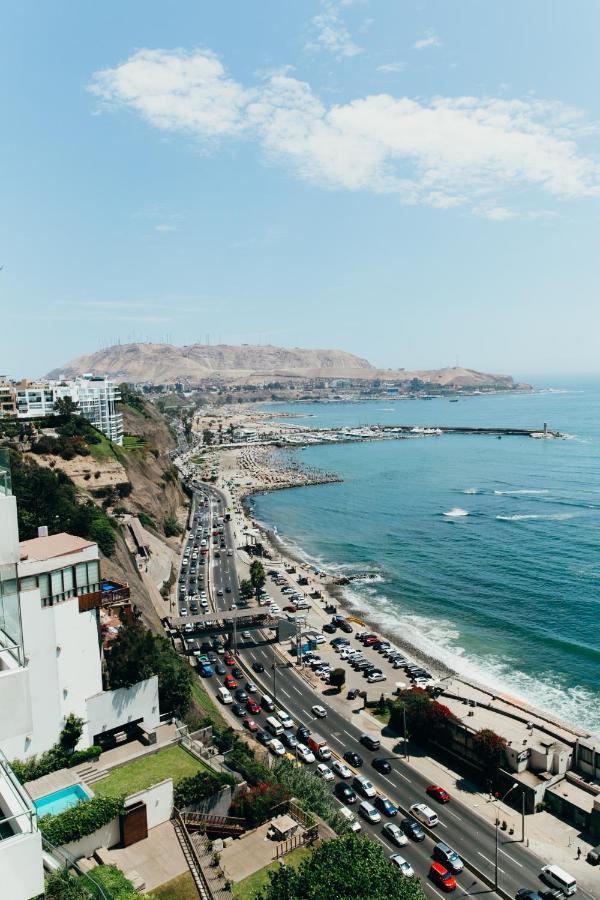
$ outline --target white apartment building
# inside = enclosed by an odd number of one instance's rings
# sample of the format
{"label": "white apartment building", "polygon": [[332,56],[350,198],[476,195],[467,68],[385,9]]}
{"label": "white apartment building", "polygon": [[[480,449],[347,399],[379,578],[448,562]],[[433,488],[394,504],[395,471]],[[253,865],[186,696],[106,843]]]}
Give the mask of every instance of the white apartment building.
{"label": "white apartment building", "polygon": [[73,380],[34,382],[27,381],[11,386],[15,396],[16,416],[20,419],[32,419],[47,416],[55,415],[55,404],[57,400],[69,397],[78,405],[78,412],[91,422],[91,424],[119,446],[123,443],[123,425],[121,413],[116,411],[116,404],[120,397],[118,385],[109,379],[86,374]]}
{"label": "white apartment building", "polygon": [[34,805],[14,775],[7,760],[24,759],[46,751],[58,741],[67,716],[73,712],[85,722],[78,749],[89,747],[108,733],[134,727],[152,733],[160,721],[157,677],[114,691],[102,691],[102,658],[98,610],[104,601],[106,585],[101,582],[97,544],[68,534],[46,535],[18,543],[16,499],[11,493],[9,468],[0,449],[0,893],[12,900],[24,900],[42,893],[41,842]]}

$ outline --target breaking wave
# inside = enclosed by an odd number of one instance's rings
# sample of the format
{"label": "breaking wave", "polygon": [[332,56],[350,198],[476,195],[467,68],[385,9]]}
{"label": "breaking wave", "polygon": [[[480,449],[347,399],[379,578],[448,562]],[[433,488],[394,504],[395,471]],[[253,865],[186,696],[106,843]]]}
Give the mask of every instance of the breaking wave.
{"label": "breaking wave", "polygon": [[455,508],[443,513],[443,516],[450,518],[460,518],[468,516],[469,512],[459,507],[455,507]]}

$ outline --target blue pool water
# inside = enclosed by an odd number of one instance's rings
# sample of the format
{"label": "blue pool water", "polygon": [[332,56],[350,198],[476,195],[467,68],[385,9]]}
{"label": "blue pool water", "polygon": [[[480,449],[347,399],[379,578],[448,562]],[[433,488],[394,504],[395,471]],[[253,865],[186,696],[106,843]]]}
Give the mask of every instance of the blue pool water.
{"label": "blue pool water", "polygon": [[38,799],[34,802],[39,818],[48,815],[57,815],[74,806],[83,800],[89,799],[88,795],[80,785],[72,785],[52,793]]}

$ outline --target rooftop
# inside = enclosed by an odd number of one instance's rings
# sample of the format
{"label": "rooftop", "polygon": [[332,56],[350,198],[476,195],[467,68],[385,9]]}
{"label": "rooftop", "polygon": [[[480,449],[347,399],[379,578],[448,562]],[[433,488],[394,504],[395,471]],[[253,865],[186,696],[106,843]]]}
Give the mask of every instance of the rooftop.
{"label": "rooftop", "polygon": [[34,538],[29,540],[20,542],[20,561],[45,561],[53,558],[81,552],[85,549],[95,546],[94,542],[66,533],[61,533],[54,535]]}

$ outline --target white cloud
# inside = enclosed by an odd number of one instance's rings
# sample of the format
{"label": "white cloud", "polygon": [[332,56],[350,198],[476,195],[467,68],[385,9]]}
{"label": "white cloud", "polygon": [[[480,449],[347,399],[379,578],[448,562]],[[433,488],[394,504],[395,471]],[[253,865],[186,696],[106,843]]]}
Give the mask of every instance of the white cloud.
{"label": "white cloud", "polygon": [[406,68],[406,63],[401,61],[398,61],[389,63],[382,64],[377,67],[377,71],[385,73],[396,73],[402,71]]}
{"label": "white cloud", "polygon": [[524,188],[563,198],[600,195],[600,172],[598,163],[579,152],[577,140],[592,133],[580,114],[558,103],[486,97],[437,97],[426,101],[380,93],[328,106],[304,83],[285,70],[269,74],[258,86],[247,87],[233,80],[211,51],[143,50],[116,67],[96,73],[91,90],[109,106],[130,108],[159,130],[186,132],[201,141],[218,138],[242,138],[256,142],[270,158],[291,169],[299,178],[330,188],[393,194],[406,204],[420,203],[437,207],[466,206],[478,214],[501,218],[496,210],[504,209],[503,196],[512,190],[524,195]]}
{"label": "white cloud", "polygon": [[486,218],[497,221],[505,221],[515,217],[515,212],[503,207],[492,207],[481,211],[481,214]]}
{"label": "white cloud", "polygon": [[413,48],[417,50],[421,50],[429,48],[442,46],[441,40],[435,35],[433,31],[429,30],[422,38],[417,39],[413,45]]}
{"label": "white cloud", "polygon": [[343,0],[322,0],[322,12],[313,17],[310,24],[311,37],[304,47],[309,50],[323,50],[328,52],[338,59],[352,57],[358,55],[364,51],[353,40],[349,30],[339,15],[339,7],[351,5]]}

